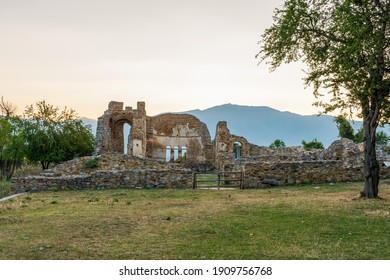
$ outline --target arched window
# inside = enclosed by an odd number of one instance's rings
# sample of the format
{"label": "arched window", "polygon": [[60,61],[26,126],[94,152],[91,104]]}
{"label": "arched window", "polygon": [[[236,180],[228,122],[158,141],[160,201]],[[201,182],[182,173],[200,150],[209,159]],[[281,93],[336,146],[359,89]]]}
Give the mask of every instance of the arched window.
{"label": "arched window", "polygon": [[181,149],[181,154],[182,152],[181,157],[184,159],[188,158],[187,157],[187,147],[185,146],[184,145]]}
{"label": "arched window", "polygon": [[234,157],[235,159],[239,159],[241,156],[242,144],[239,142],[235,142],[234,145],[234,149],[233,147],[234,153]]}
{"label": "arched window", "polygon": [[176,161],[179,157],[179,148],[180,147],[176,146],[174,148],[174,161]]}
{"label": "arched window", "polygon": [[167,146],[166,149],[166,160],[165,158],[166,162],[170,162],[171,158],[171,146]]}

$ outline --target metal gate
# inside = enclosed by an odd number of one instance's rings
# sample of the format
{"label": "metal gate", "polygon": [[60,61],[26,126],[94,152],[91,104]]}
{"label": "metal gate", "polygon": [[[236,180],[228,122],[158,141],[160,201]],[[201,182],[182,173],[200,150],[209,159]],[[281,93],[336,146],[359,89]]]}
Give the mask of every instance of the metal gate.
{"label": "metal gate", "polygon": [[199,172],[193,173],[193,189],[204,188],[218,188],[218,190],[222,188],[236,188],[243,189],[244,187],[245,174],[241,171],[231,171],[229,172],[205,173],[201,173]]}

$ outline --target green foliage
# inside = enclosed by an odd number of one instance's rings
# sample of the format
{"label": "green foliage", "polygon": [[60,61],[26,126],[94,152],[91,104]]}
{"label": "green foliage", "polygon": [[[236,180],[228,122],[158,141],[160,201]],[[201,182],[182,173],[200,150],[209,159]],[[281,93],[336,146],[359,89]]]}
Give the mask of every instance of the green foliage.
{"label": "green foliage", "polygon": [[25,114],[28,118],[24,124],[24,135],[27,145],[26,154],[28,159],[32,162],[40,162],[43,169],[47,169],[51,163],[58,163],[78,157],[89,155],[94,151],[94,137],[89,126],[84,126],[81,120],[77,119],[74,111],[66,108],[62,111],[59,111],[58,107],[54,107],[42,101],[37,103],[38,112],[35,112],[32,105],[27,107]]}
{"label": "green foliage", "polygon": [[352,127],[352,126],[344,116],[340,115],[334,118],[334,122],[335,122],[339,131],[339,137],[342,138],[346,138],[352,140],[354,140],[355,139],[354,130]]}
{"label": "green foliage", "polygon": [[377,132],[376,137],[376,143],[378,144],[387,146],[390,140],[390,138],[385,132],[381,131],[379,132]]}
{"label": "green foliage", "polygon": [[[355,134],[354,130],[351,125],[345,117],[341,115],[337,116],[334,120],[336,122],[338,130],[339,130],[339,136],[342,138],[346,138],[352,140],[356,143],[360,143],[363,142],[363,128],[359,129],[356,134]],[[385,132],[381,131],[380,131],[376,133],[376,143],[378,144],[387,146],[390,140],[390,138]]]}
{"label": "green foliage", "polygon": [[25,149],[25,144],[22,137],[22,132],[21,120],[17,117],[8,116],[10,117],[0,117],[0,180],[4,179],[9,180],[12,176],[16,168],[20,167],[24,161]]}
{"label": "green foliage", "polygon": [[314,93],[316,97],[323,97],[323,89],[332,95],[329,103],[318,101],[316,105],[323,107],[327,113],[338,108],[348,112],[355,111],[364,115],[372,110],[380,109],[380,116],[384,121],[390,111],[386,109],[390,104],[387,98],[390,90],[390,58],[389,54],[390,26],[390,1],[368,1],[363,5],[350,0],[343,1],[335,0],[321,0],[317,1],[303,0],[285,0],[282,8],[276,9],[274,17],[274,24],[264,32],[261,42],[261,49],[257,56],[263,60],[270,59],[271,69],[275,69],[284,63],[302,60],[307,64],[305,83],[314,86]]}
{"label": "green foliage", "polygon": [[269,147],[272,149],[283,148],[287,147],[286,146],[284,142],[285,141],[279,140],[281,139],[277,139],[272,143],[271,143]]}
{"label": "green foliage", "polygon": [[84,163],[84,167],[88,169],[90,169],[98,167],[99,162],[99,158],[95,157],[94,158],[89,160]]}
{"label": "green foliage", "polygon": [[316,139],[313,140],[309,142],[307,142],[303,140],[302,143],[303,146],[305,150],[309,151],[319,149],[324,149],[324,148],[323,144]]}

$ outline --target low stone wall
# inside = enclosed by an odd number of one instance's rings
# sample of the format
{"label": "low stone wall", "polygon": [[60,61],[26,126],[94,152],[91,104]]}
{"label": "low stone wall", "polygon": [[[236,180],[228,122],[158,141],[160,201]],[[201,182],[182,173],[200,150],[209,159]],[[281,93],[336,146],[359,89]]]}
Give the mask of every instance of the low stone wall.
{"label": "low stone wall", "polygon": [[175,170],[171,169],[161,170],[139,170],[108,170],[96,171],[88,174],[55,176],[32,176],[21,178],[16,178],[12,179],[11,184],[12,191],[16,193],[23,192],[49,190],[70,190],[93,189],[105,189],[128,188],[192,188],[192,175],[193,173],[191,169],[185,169]]}
{"label": "low stone wall", "polygon": [[[255,188],[270,185],[280,185],[291,184],[312,183],[335,182],[360,181],[364,180],[363,173],[363,166],[359,165],[353,166],[346,166],[342,161],[336,160],[325,160],[321,161],[307,161],[285,162],[254,162],[239,164],[226,164],[223,171],[239,171],[243,170],[245,173],[245,188]],[[382,179],[390,178],[390,168],[383,166],[382,165],[380,174]]]}

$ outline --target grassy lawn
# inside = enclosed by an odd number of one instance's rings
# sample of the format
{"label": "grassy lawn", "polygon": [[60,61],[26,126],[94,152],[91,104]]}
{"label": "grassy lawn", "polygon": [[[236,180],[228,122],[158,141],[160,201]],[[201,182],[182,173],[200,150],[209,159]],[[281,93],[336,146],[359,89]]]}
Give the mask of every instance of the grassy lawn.
{"label": "grassy lawn", "polygon": [[390,259],[390,186],[383,182],[380,188],[381,201],[353,200],[362,188],[362,183],[334,184],[295,186],[253,190],[174,190],[170,189],[50,192],[33,193],[0,203],[0,259],[200,259]]}

